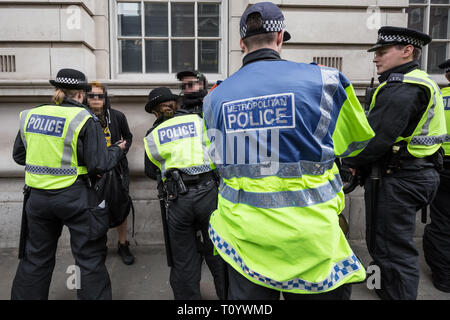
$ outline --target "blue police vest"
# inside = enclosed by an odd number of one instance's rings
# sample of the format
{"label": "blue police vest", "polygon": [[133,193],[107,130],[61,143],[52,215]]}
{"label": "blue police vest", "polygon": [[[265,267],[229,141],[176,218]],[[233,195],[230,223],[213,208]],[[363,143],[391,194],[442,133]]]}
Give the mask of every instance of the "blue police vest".
{"label": "blue police vest", "polygon": [[364,280],[365,274],[364,269],[353,253],[339,227],[338,216],[343,209],[345,201],[340,177],[334,161],[335,157],[353,156],[360,152],[374,135],[349,81],[335,69],[286,61],[259,61],[247,65],[223,82],[206,97],[203,105],[205,128],[211,143],[209,149],[210,155],[222,178],[219,190],[218,208],[211,216],[209,232],[211,239],[220,255],[237,271],[254,283],[279,290],[300,293],[331,291],[342,284]]}

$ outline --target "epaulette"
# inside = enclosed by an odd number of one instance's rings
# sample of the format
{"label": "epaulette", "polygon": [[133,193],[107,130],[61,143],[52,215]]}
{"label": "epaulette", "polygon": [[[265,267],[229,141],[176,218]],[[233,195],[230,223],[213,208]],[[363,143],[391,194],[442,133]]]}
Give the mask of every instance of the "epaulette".
{"label": "epaulette", "polygon": [[217,87],[223,82],[222,80],[218,80],[209,91],[210,93],[212,91]]}
{"label": "epaulette", "polygon": [[397,82],[403,82],[404,78],[404,74],[398,73],[391,73],[386,82],[388,83]]}

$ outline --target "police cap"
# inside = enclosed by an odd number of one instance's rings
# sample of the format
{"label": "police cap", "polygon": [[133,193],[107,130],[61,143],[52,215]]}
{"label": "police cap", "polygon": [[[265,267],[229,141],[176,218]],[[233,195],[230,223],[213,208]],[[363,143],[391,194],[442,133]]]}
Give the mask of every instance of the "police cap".
{"label": "police cap", "polygon": [[91,90],[91,86],[88,84],[85,74],[80,71],[74,69],[70,69],[66,68],[67,69],[62,69],[58,72],[55,80],[49,80],[50,83],[57,88],[76,90],[84,90],[88,91]]}
{"label": "police cap", "polygon": [[[242,39],[258,34],[264,33],[275,32],[279,32],[286,28],[284,16],[278,6],[271,2],[261,2],[254,4],[243,13],[240,20],[240,34]],[[253,13],[260,13],[263,24],[263,27],[260,29],[248,31],[247,29],[247,20],[248,16]],[[283,37],[283,43],[291,39],[291,36],[286,30]]]}
{"label": "police cap", "polygon": [[447,60],[439,65],[439,68],[444,69],[445,69],[445,73],[450,72],[450,59]]}
{"label": "police cap", "polygon": [[191,76],[196,78],[199,80],[203,80],[205,77],[202,73],[196,70],[188,70],[184,71],[178,72],[176,76],[179,81],[182,81],[183,78],[189,76]]}
{"label": "police cap", "polygon": [[378,39],[376,43],[373,47],[368,50],[368,52],[372,52],[377,50],[377,49],[385,46],[397,44],[412,45],[415,47],[420,48],[430,43],[432,39],[429,35],[412,29],[398,27],[388,26],[384,26],[379,29],[378,34]]}

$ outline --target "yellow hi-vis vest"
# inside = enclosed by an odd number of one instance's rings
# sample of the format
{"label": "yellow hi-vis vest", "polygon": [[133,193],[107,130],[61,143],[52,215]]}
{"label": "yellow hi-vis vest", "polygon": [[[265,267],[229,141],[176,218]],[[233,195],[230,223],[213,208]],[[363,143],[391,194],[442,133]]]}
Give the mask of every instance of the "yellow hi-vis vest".
{"label": "yellow hi-vis vest", "polygon": [[443,98],[444,109],[445,119],[446,119],[447,135],[445,141],[442,146],[444,150],[446,156],[450,156],[450,87],[446,87],[441,90]]}
{"label": "yellow hi-vis vest", "polygon": [[85,109],[80,107],[64,107],[53,105],[44,105],[39,107],[21,112],[20,117],[20,131],[22,139],[26,149],[26,153],[25,182],[28,186],[39,189],[59,189],[71,186],[76,180],[79,174],[87,174],[87,168],[83,166],[78,166],[77,151],[77,140],[81,129],[88,119],[93,116]]}
{"label": "yellow hi-vis vest", "polygon": [[205,129],[211,142],[210,154],[222,178],[219,190],[217,210],[211,215],[209,233],[216,250],[227,263],[244,277],[255,284],[281,291],[303,294],[322,293],[333,290],[344,284],[365,280],[365,270],[351,249],[339,225],[339,215],[344,208],[345,200],[338,169],[334,161],[336,155],[343,157],[357,155],[374,136],[351,84],[344,75],[335,69],[286,61],[258,61],[243,67],[206,96],[203,103]]}
{"label": "yellow hi-vis vest", "polygon": [[[444,112],[443,100],[441,92],[436,83],[431,79],[427,73],[418,69],[416,69],[404,75],[400,74],[390,75],[399,77],[394,81],[400,81],[404,83],[415,84],[427,88],[430,94],[430,100],[426,110],[423,114],[417,126],[411,135],[407,137],[398,137],[395,142],[403,141],[407,142],[407,149],[410,154],[418,158],[422,158],[434,154],[441,146],[445,139],[447,133]],[[372,110],[375,105],[377,96],[380,91],[390,80],[379,85],[373,96],[369,110]]]}
{"label": "yellow hi-vis vest", "polygon": [[179,169],[188,174],[198,174],[208,172],[212,170],[204,139],[202,118],[195,114],[185,114],[187,115],[177,116],[165,121],[158,126],[144,138],[144,143],[146,154],[151,162],[152,162],[161,170],[161,176],[165,179],[166,172],[170,169]]}

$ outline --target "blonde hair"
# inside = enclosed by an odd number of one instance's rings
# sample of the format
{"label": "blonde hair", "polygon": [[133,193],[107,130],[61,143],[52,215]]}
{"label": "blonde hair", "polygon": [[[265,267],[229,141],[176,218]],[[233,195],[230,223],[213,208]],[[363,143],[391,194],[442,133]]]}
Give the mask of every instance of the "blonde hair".
{"label": "blonde hair", "polygon": [[60,105],[63,101],[65,97],[69,98],[73,98],[81,91],[79,90],[75,90],[67,89],[57,88],[54,93],[52,99],[52,101],[58,105]]}
{"label": "blonde hair", "polygon": [[88,84],[92,86],[90,87],[94,87],[101,88],[104,92],[105,90],[105,89],[103,85],[99,82],[98,81],[94,81]]}

